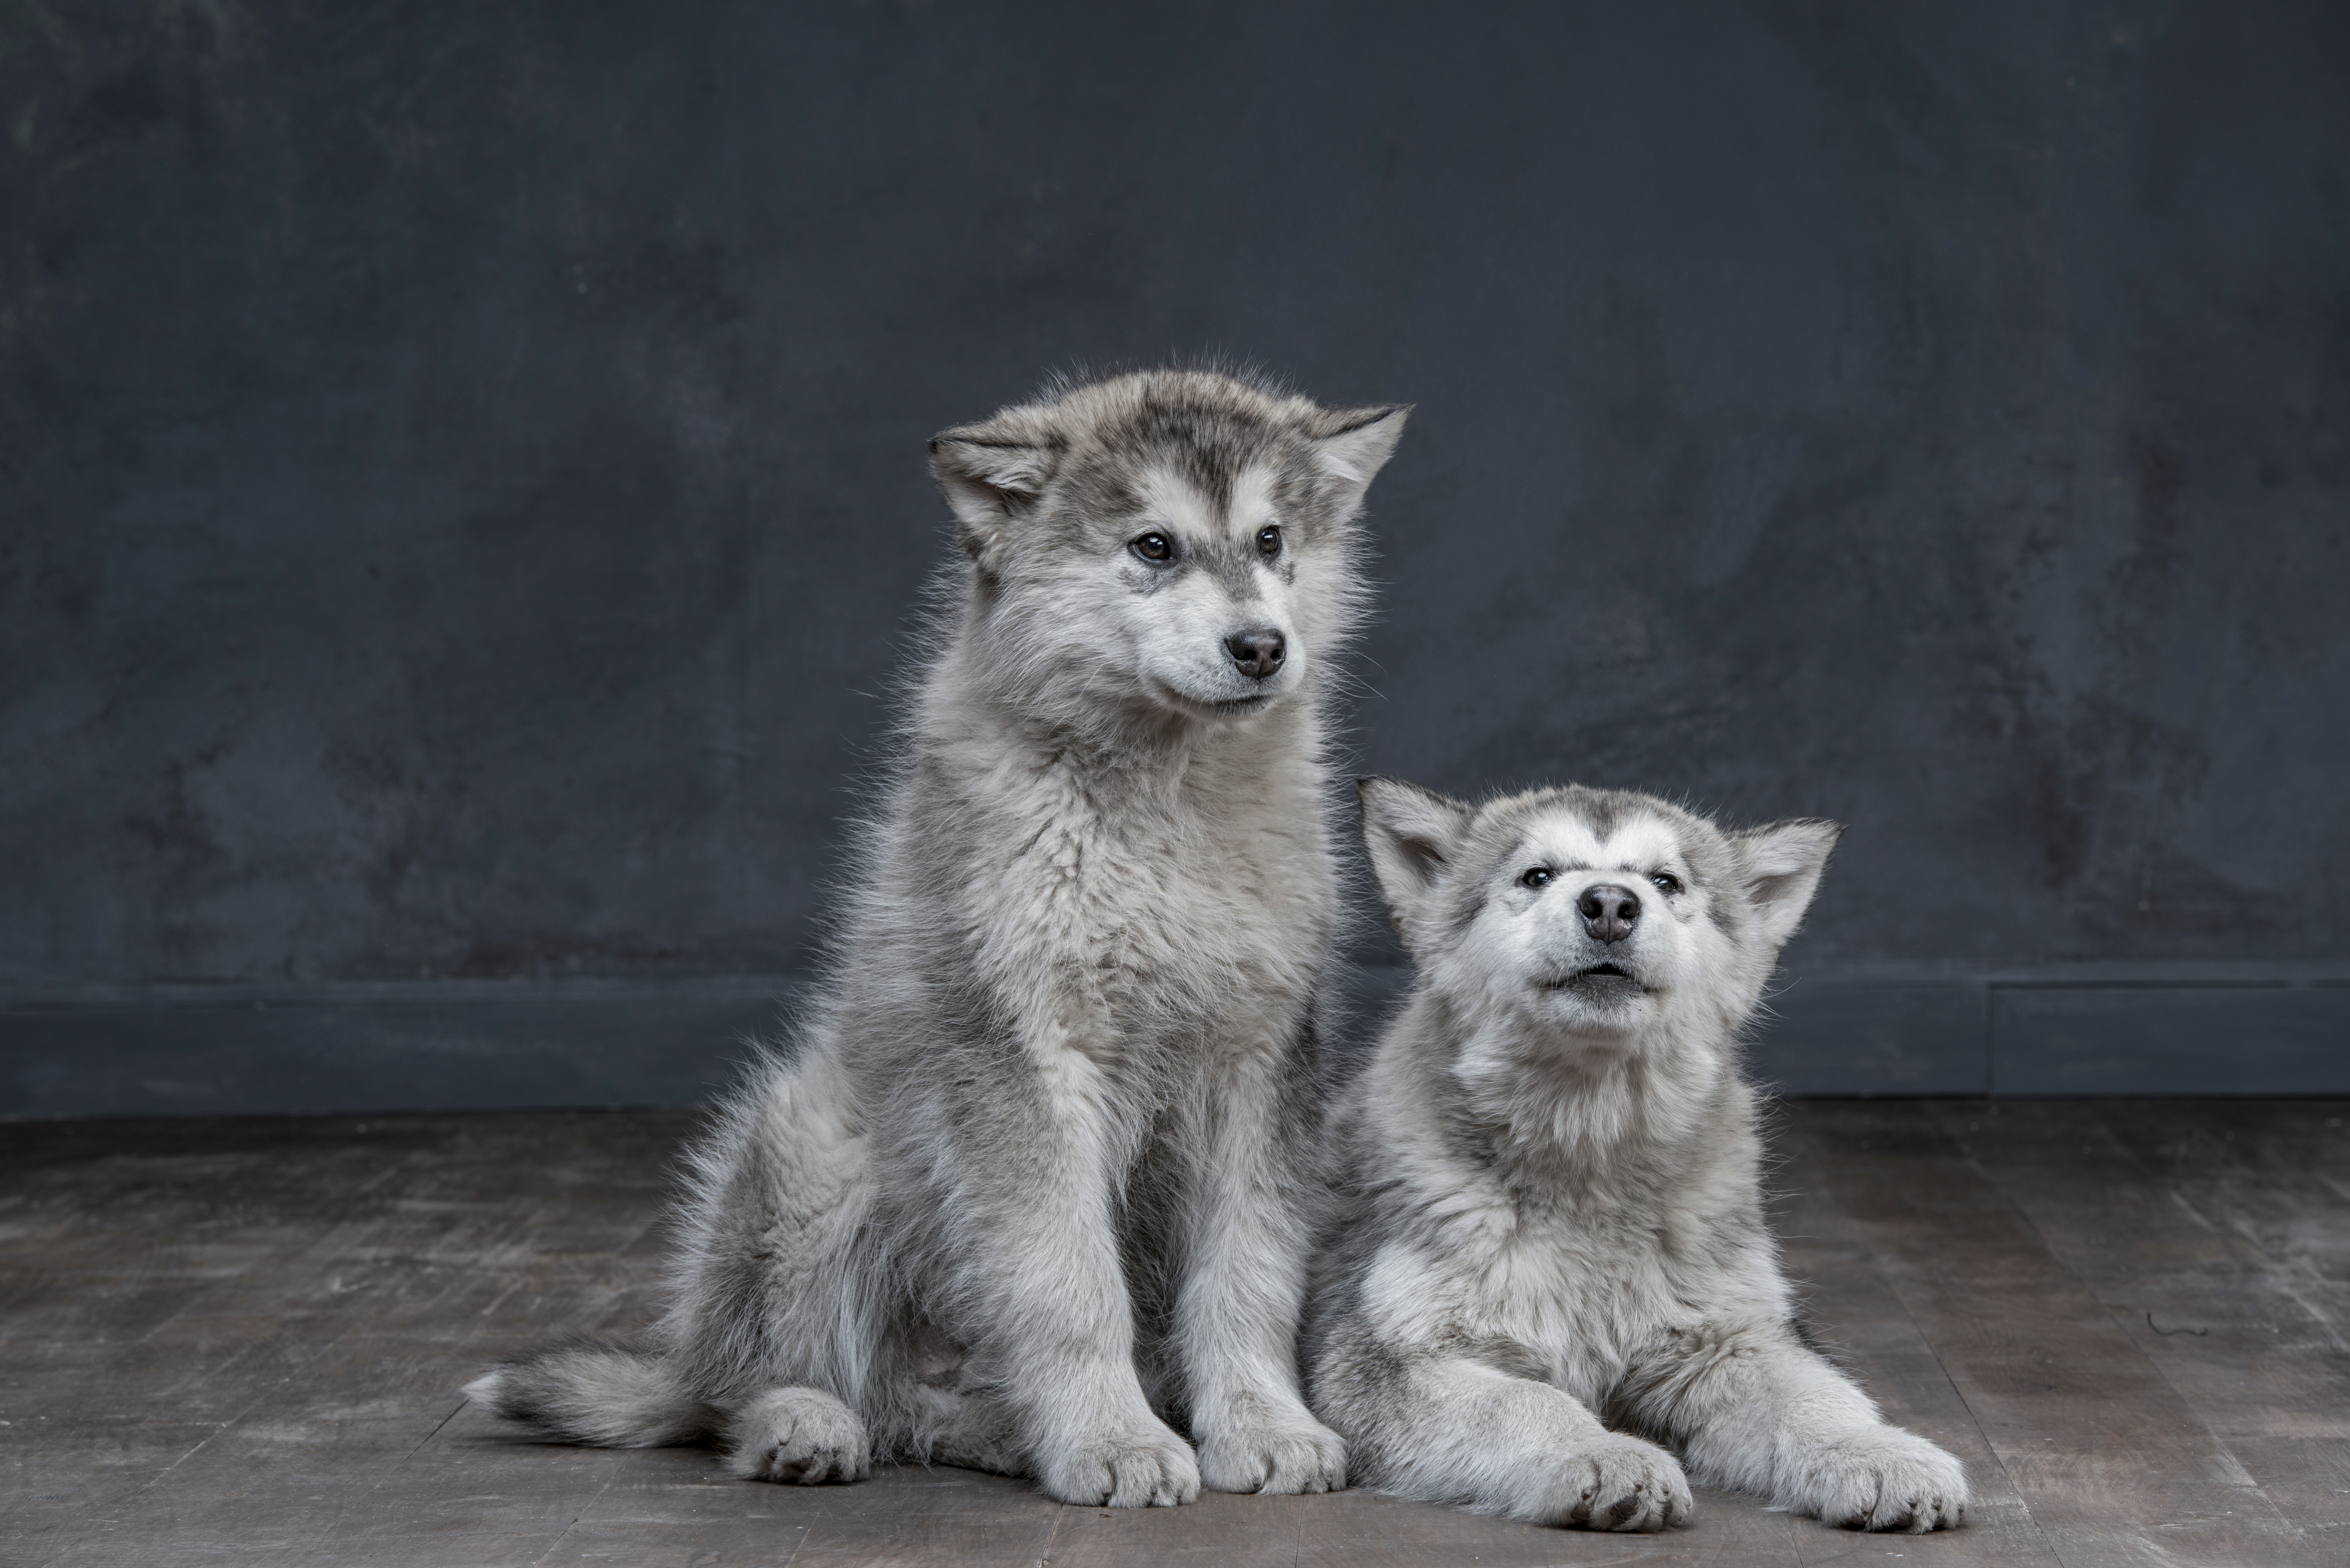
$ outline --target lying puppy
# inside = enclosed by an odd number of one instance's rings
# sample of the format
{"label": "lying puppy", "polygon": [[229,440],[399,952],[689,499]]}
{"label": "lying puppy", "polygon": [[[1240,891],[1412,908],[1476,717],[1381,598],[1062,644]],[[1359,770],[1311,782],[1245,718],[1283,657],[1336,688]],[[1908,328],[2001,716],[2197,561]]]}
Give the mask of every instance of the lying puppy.
{"label": "lying puppy", "polygon": [[1318,1262],[1305,1344],[1311,1404],[1349,1444],[1351,1479],[1391,1492],[1554,1524],[1651,1531],[1690,1520],[1690,1474],[1849,1528],[1920,1532],[1961,1522],[1969,1491],[1961,1465],[1932,1443],[1883,1422],[1868,1397],[1804,1343],[1762,1214],[1753,1093],[1737,1073],[1738,1036],[1811,899],[1841,827],[1804,819],[1732,834],[1648,795],[1568,786],[1473,806],[1394,780],[1370,778],[1360,785],[1368,857],[1419,972],[1418,988],[1332,1123],[1347,1223]]}

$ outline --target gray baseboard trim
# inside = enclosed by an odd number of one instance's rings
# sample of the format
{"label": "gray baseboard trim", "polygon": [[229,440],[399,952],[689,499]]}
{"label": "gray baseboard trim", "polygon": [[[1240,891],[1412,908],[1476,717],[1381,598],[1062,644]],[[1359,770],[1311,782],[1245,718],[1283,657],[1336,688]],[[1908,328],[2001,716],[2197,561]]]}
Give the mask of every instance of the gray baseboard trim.
{"label": "gray baseboard trim", "polygon": [[[290,987],[87,989],[0,994],[0,1116],[273,1113],[691,1104],[710,1097],[777,1027],[806,981],[793,975],[660,981],[406,981]],[[1970,971],[1821,965],[1782,976],[1748,1052],[1752,1072],[1787,1096],[2116,1096],[2350,1095],[2350,966],[2107,966]],[[1353,1022],[1332,1049],[1357,1056],[1409,982],[1402,969],[1351,969],[1345,977]]]}
{"label": "gray baseboard trim", "polygon": [[2068,989],[2036,985],[1994,988],[1990,994],[1991,1091],[2005,1097],[2128,1095],[2339,1095],[2350,1091],[2350,982],[2331,979],[2298,984],[2289,982]]}
{"label": "gray baseboard trim", "polygon": [[707,1100],[777,1028],[804,980],[789,976],[679,981],[400,982],[265,988],[160,988],[0,1000],[0,1115],[56,1116],[676,1105]]}
{"label": "gray baseboard trim", "polygon": [[1950,975],[1921,971],[1825,968],[1783,978],[1770,1023],[1757,1033],[1751,1058],[1759,1075],[1796,1096],[1961,1095],[2007,1097],[2330,1096],[2350,1093],[2350,965],[2066,965]]}

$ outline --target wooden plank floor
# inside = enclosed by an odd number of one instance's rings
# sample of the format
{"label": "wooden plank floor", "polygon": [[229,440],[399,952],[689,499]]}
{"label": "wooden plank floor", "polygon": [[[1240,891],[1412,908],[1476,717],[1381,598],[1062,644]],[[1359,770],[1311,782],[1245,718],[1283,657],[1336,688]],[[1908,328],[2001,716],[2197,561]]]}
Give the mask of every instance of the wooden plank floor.
{"label": "wooden plank floor", "polygon": [[1190,1509],[1127,1512],[1056,1507],[1016,1482],[951,1469],[887,1471],[858,1487],[803,1490],[729,1480],[705,1450],[600,1452],[530,1443],[463,1403],[456,1389],[483,1362],[558,1333],[626,1331],[648,1316],[669,1165],[691,1111],[17,1123],[0,1127],[0,1553],[7,1563],[725,1564],[1387,1564],[1714,1563],[2320,1565],[2350,1562],[2350,1158],[2344,1102],[1877,1102],[1791,1103],[1778,1127],[1781,1231],[1814,1317],[1895,1418],[1952,1448],[1970,1466],[1979,1498],[1969,1529],[1936,1538],[1859,1537],[1703,1492],[1697,1524],[1663,1538],[1590,1537],[1353,1493],[1310,1499],[1211,1498]]}

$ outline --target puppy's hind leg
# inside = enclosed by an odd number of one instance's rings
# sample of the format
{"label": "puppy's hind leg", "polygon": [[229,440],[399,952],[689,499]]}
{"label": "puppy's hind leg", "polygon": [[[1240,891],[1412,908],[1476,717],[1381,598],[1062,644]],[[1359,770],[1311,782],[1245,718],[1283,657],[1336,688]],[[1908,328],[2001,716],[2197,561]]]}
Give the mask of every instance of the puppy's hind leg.
{"label": "puppy's hind leg", "polygon": [[795,1064],[771,1065],[724,1108],[711,1138],[693,1152],[672,1304],[660,1335],[717,1416],[715,1433],[739,1477],[806,1483],[856,1480],[869,1473],[874,1444],[860,1410],[874,1340],[875,1294],[865,1231],[875,1191],[853,1096],[822,1033],[815,1033]]}
{"label": "puppy's hind leg", "polygon": [[731,1472],[744,1479],[809,1485],[862,1480],[871,1474],[871,1446],[864,1421],[837,1397],[811,1387],[780,1387],[760,1390],[726,1408],[721,1435]]}

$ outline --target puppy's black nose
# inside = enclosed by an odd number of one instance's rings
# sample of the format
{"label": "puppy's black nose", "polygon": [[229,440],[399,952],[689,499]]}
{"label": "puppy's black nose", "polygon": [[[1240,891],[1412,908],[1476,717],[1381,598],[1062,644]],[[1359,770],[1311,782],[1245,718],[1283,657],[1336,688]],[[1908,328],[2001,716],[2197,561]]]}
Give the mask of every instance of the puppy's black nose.
{"label": "puppy's black nose", "polygon": [[1226,639],[1227,649],[1237,670],[1250,679],[1262,680],[1274,674],[1282,667],[1285,655],[1285,637],[1280,630],[1268,628],[1232,635]]}
{"label": "puppy's black nose", "polygon": [[1606,944],[1621,941],[1631,934],[1642,907],[1637,894],[1621,885],[1604,884],[1586,888],[1577,900],[1577,910],[1584,916],[1588,934]]}

